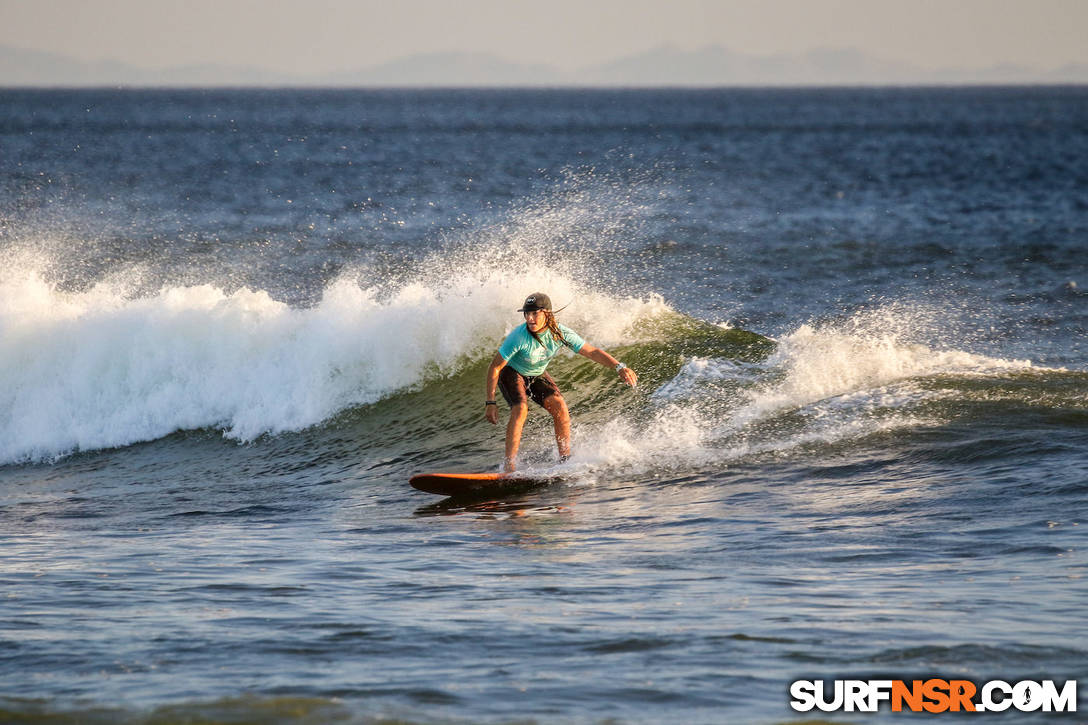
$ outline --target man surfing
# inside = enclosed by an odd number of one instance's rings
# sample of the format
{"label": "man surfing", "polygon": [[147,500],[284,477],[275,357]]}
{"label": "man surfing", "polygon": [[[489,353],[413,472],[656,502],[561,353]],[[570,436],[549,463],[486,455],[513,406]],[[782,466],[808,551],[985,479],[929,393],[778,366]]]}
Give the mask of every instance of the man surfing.
{"label": "man surfing", "polygon": [[555,434],[560,460],[570,457],[570,417],[565,401],[554,381],[546,371],[547,365],[563,346],[597,363],[614,369],[624,383],[634,387],[638,380],[635,372],[606,352],[589,344],[577,333],[556,320],[549,295],[535,292],[528,297],[519,312],[523,313],[526,323],[517,327],[503,340],[487,371],[485,409],[488,422],[498,424],[498,412],[495,392],[497,386],[511,409],[506,431],[504,470],[510,473],[516,469],[516,459],[530,399],[547,410],[553,418]]}

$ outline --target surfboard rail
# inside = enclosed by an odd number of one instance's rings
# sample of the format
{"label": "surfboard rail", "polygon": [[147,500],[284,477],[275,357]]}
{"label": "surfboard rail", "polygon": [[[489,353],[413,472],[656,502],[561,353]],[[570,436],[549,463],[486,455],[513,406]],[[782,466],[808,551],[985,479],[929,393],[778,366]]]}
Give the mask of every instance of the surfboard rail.
{"label": "surfboard rail", "polygon": [[472,496],[493,494],[497,495],[515,493],[535,488],[556,480],[555,477],[543,477],[520,474],[516,472],[506,473],[456,473],[439,472],[435,473],[423,473],[412,476],[409,481],[410,485],[418,490],[433,494],[449,496]]}

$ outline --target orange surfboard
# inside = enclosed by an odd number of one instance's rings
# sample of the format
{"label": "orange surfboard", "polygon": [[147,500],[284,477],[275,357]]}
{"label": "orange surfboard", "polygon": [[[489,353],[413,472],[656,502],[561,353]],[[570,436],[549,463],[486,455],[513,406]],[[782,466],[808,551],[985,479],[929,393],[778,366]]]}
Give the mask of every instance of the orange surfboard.
{"label": "orange surfboard", "polygon": [[544,485],[557,479],[553,477],[535,477],[522,475],[516,473],[425,473],[412,476],[409,482],[416,489],[434,494],[449,496],[467,496],[498,495],[522,492]]}

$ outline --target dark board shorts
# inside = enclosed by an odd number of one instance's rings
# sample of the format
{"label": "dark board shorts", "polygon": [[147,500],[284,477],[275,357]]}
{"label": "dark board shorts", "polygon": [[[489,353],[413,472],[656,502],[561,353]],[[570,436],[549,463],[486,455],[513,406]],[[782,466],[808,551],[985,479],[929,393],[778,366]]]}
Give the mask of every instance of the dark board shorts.
{"label": "dark board shorts", "polygon": [[555,382],[546,372],[538,376],[525,376],[508,365],[500,369],[498,384],[501,393],[509,405],[524,404],[529,398],[542,407],[544,400],[553,395],[562,396]]}

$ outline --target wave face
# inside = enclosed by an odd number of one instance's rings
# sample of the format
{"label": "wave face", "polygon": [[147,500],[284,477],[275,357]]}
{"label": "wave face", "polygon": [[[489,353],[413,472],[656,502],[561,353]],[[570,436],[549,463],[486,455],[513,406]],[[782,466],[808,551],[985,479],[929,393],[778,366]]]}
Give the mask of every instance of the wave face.
{"label": "wave face", "polygon": [[[928,327],[939,314],[918,305],[891,304],[833,323],[805,324],[776,340],[681,315],[659,298],[624,298],[596,290],[564,272],[501,274],[477,264],[456,262],[461,276],[450,275],[448,259],[441,272],[395,285],[364,287],[348,274],[331,282],[312,306],[298,307],[274,299],[267,291],[242,288],[229,291],[215,285],[169,286],[141,297],[122,277],[78,291],[63,291],[35,269],[9,269],[0,281],[0,403],[4,411],[0,462],[53,461],[69,453],[130,445],[186,430],[213,429],[238,442],[317,426],[348,410],[361,409],[401,393],[420,392],[436,417],[473,403],[488,359],[519,316],[511,311],[527,290],[548,289],[555,299],[574,302],[561,316],[596,344],[612,349],[639,370],[643,382],[637,395],[615,390],[610,377],[562,359],[552,369],[558,377],[573,376],[576,387],[566,393],[579,415],[574,466],[608,465],[643,471],[649,466],[692,467],[819,442],[829,444],[890,430],[947,423],[972,396],[978,380],[1036,380],[1038,385],[1022,403],[1049,396],[1058,407],[1083,403],[1083,395],[1062,393],[1073,373],[911,340],[935,335]],[[456,378],[461,386],[448,392],[441,383]]]}

